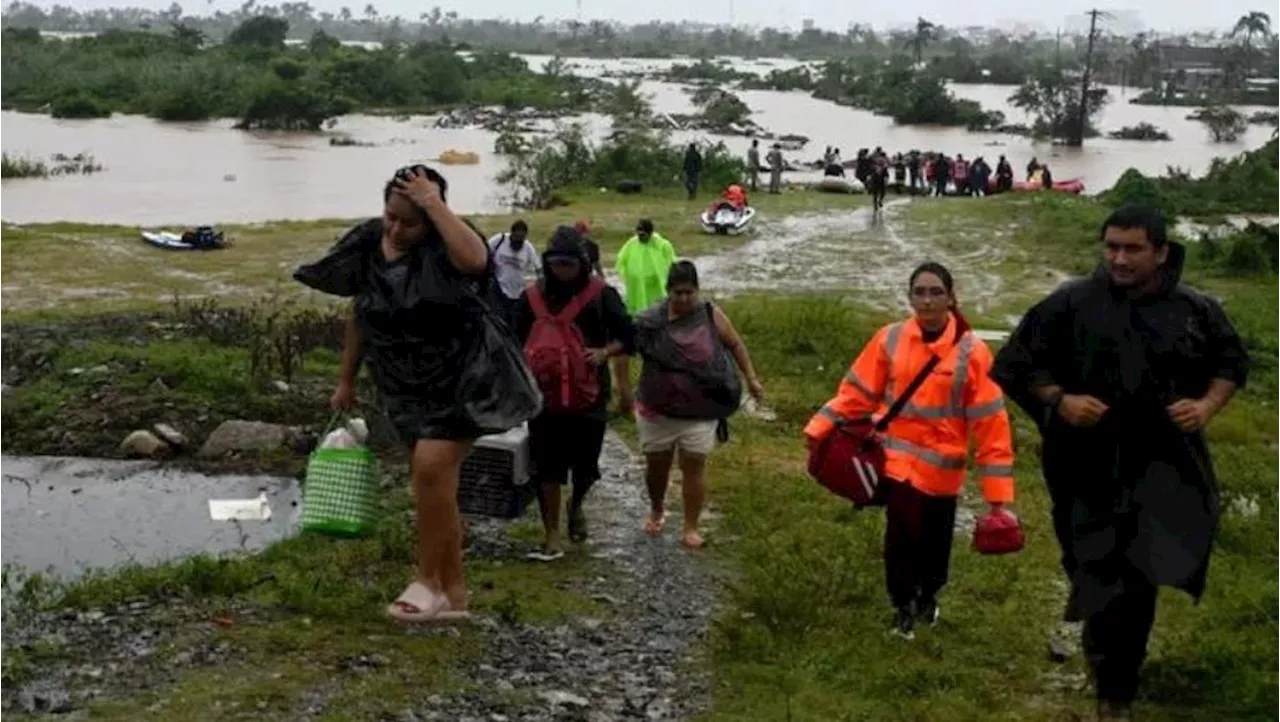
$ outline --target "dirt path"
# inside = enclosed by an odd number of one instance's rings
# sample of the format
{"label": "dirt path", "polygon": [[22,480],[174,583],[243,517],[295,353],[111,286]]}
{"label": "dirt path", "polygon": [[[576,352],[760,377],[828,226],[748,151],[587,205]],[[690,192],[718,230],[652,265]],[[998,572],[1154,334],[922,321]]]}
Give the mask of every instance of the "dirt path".
{"label": "dirt path", "polygon": [[419,718],[447,720],[614,720],[623,719],[678,720],[688,718],[707,705],[705,675],[685,664],[688,648],[702,639],[715,608],[710,571],[697,554],[685,551],[677,542],[678,516],[675,512],[664,537],[650,538],[641,530],[647,508],[642,465],[620,438],[610,431],[600,460],[604,476],[593,489],[587,507],[591,533],[591,556],[610,561],[621,574],[587,581],[585,592],[614,610],[608,619],[579,618],[555,628],[500,624],[494,620],[480,620],[487,629],[485,654],[466,671],[475,688],[458,695],[434,698]]}

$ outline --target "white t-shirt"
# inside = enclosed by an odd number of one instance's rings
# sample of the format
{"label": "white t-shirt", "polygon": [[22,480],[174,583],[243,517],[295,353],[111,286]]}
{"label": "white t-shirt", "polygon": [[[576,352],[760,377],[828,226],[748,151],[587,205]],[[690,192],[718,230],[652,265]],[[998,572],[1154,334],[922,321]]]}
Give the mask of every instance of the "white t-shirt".
{"label": "white t-shirt", "polygon": [[528,282],[534,278],[541,269],[541,259],[527,238],[519,250],[514,249],[507,233],[501,233],[489,239],[488,244],[494,255],[495,274],[499,285],[506,297],[517,300],[523,292]]}

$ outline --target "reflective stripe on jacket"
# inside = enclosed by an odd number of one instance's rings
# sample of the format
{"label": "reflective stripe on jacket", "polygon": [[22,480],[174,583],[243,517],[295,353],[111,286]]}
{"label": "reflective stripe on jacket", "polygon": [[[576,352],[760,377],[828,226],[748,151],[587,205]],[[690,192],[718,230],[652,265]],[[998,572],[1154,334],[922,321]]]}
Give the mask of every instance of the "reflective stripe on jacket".
{"label": "reflective stripe on jacket", "polygon": [[957,496],[964,484],[969,436],[975,440],[975,470],[980,479],[983,496],[989,502],[1013,501],[1013,455],[1010,423],[999,387],[988,377],[994,359],[987,345],[966,328],[956,339],[957,318],[952,315],[942,336],[931,344],[925,343],[918,321],[911,319],[881,328],[862,351],[840,383],[835,397],[814,415],[803,432],[813,440],[822,440],[842,421],[881,417],[923,367],[933,353],[942,359],[895,420],[891,421],[883,437],[886,454],[886,476],[908,482],[928,495]]}

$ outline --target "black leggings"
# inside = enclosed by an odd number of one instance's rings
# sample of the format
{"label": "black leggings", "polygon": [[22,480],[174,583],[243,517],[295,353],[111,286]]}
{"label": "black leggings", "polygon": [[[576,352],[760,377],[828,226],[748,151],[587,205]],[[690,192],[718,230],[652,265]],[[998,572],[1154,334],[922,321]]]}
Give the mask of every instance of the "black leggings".
{"label": "black leggings", "polygon": [[947,582],[957,503],[955,496],[930,496],[916,489],[908,483],[888,481],[884,552],[886,579],[889,596],[895,607],[903,607],[922,599],[932,600]]}

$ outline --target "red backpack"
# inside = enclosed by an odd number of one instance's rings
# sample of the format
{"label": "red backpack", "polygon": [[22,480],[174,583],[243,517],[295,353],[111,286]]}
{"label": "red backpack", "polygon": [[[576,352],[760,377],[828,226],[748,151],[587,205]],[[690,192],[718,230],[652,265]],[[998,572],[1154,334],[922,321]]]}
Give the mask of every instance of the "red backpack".
{"label": "red backpack", "polygon": [[585,288],[574,297],[559,313],[551,315],[541,288],[536,284],[529,287],[527,295],[535,320],[524,347],[524,353],[530,369],[544,397],[544,408],[552,413],[580,412],[589,409],[598,399],[601,391],[596,368],[586,359],[586,344],[581,332],[573,321],[583,308],[597,298],[607,285],[602,279],[592,277]]}

